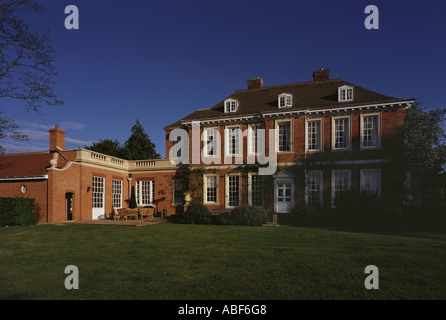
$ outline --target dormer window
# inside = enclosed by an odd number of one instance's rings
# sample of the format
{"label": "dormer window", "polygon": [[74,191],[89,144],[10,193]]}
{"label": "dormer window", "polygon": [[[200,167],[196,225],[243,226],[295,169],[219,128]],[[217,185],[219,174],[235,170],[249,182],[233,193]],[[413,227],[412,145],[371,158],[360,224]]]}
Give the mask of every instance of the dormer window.
{"label": "dormer window", "polygon": [[238,108],[239,104],[238,100],[234,99],[226,99],[224,103],[225,109],[225,113],[236,112]]}
{"label": "dormer window", "polygon": [[292,94],[286,93],[284,93],[279,95],[278,100],[279,104],[278,107],[281,108],[291,107],[293,99],[292,98]]}
{"label": "dormer window", "polygon": [[338,102],[353,101],[353,87],[349,86],[342,86],[338,88]]}

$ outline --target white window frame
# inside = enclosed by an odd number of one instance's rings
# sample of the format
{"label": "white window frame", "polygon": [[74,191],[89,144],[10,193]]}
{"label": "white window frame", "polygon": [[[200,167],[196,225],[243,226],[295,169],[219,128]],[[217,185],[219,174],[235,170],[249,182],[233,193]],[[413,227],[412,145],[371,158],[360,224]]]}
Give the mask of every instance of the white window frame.
{"label": "white window frame", "polygon": [[100,176],[93,176],[92,179],[92,208],[99,209],[104,209],[105,207],[105,178]]}
{"label": "white window frame", "polygon": [[365,190],[365,185],[366,179],[365,175],[369,173],[372,173],[376,174],[376,191],[375,191],[371,193],[375,193],[375,195],[379,197],[381,194],[381,169],[361,169],[360,172],[360,191],[363,192],[368,192],[368,190]]}
{"label": "white window frame", "polygon": [[[340,116],[336,117],[332,117],[332,150],[351,150],[351,116]],[[345,147],[336,147],[336,121],[339,120],[343,120],[341,119],[346,119],[348,123],[347,124],[347,130],[346,139],[345,143],[346,143]]]}
{"label": "white window frame", "polygon": [[[360,149],[377,149],[381,147],[381,113],[369,113],[367,114],[361,114],[360,117]],[[377,129],[376,138],[376,145],[374,146],[364,146],[364,122],[366,121],[363,119],[368,117],[377,117],[377,126],[376,131]]]}
{"label": "white window frame", "polygon": [[[184,198],[183,189],[182,180],[176,179],[174,180],[173,181],[173,204],[176,205],[183,205],[184,203]],[[181,201],[177,196],[180,191],[181,193]]]}
{"label": "white window frame", "polygon": [[336,180],[335,178],[337,173],[343,173],[347,174],[347,185],[344,191],[347,190],[349,190],[351,187],[351,170],[332,170],[331,175],[331,192],[332,202],[332,206],[334,206],[334,202],[336,197]]}
{"label": "white window frame", "polygon": [[117,209],[122,208],[122,197],[123,185],[123,181],[120,179],[112,179],[112,207]]}
{"label": "white window frame", "polygon": [[248,127],[247,146],[248,150],[247,150],[249,155],[257,155],[259,154],[258,145],[258,132],[256,132],[260,129],[264,129],[264,126],[261,124],[249,124]]}
{"label": "white window frame", "polygon": [[[218,198],[219,190],[219,182],[218,175],[216,174],[206,174],[204,175],[203,176],[203,203],[206,204],[219,204],[219,196]],[[208,201],[208,197],[207,188],[208,190],[207,183],[208,185],[207,178],[210,177],[215,177],[215,185],[216,183],[215,190],[215,201]]]}
{"label": "white window frame", "polygon": [[323,206],[323,172],[321,171],[308,171],[307,174],[305,186],[305,200],[306,204],[310,204],[309,202],[310,198],[308,194],[314,190],[309,190],[309,186],[310,176],[313,175],[318,175],[319,177],[318,185],[319,191],[319,205]]}
{"label": "white window frame", "polygon": [[338,88],[338,102],[344,102],[353,101],[354,99],[354,88],[351,86],[347,86],[345,85]]}
{"label": "white window frame", "polygon": [[233,113],[237,111],[239,106],[239,101],[236,99],[229,98],[229,99],[224,100],[224,112],[227,113]]}
{"label": "white window frame", "polygon": [[[234,208],[241,205],[241,175],[239,174],[226,174],[225,177],[225,208]],[[238,195],[238,205],[230,205],[230,187],[231,189],[230,181],[231,177],[238,177],[238,181],[236,194]]]}
{"label": "white window frame", "polygon": [[[285,120],[277,120],[275,121],[276,141],[276,152],[281,153],[292,153],[294,149],[293,147],[294,143],[293,134],[293,119],[289,119]],[[289,137],[289,142],[290,150],[281,151],[280,149],[279,138],[280,138],[279,127],[281,123],[289,123],[290,128]]]}
{"label": "white window frame", "polygon": [[[208,158],[215,158],[219,157],[220,149],[219,136],[220,138],[218,127],[209,127],[203,129],[203,133],[204,137],[203,141],[204,143],[203,147],[204,149],[204,156]],[[215,131],[215,135],[210,135],[214,138],[213,142],[214,148],[214,154],[210,155],[209,153],[208,144],[208,133],[211,131]]]}
{"label": "white window frame", "polygon": [[259,177],[261,181],[260,180],[261,185],[260,196],[261,203],[260,207],[264,207],[263,187],[263,176],[256,173],[248,173],[248,203],[249,205],[253,205],[260,206],[257,204],[253,204],[253,190],[252,185],[253,187],[252,179],[254,176]]}
{"label": "white window frame", "polygon": [[[225,156],[240,156],[242,153],[242,133],[240,124],[235,126],[226,126],[224,130],[225,140]],[[232,137],[232,134],[230,133],[232,129],[236,129],[236,132],[238,132],[237,137],[236,144],[233,151],[235,153],[230,153],[230,149],[232,149],[230,138]]]}
{"label": "white window frame", "polygon": [[283,108],[292,107],[293,103],[293,95],[289,93],[283,93],[278,96],[278,108]]}
{"label": "white window frame", "polygon": [[[323,150],[323,118],[307,118],[305,122],[305,148],[306,152],[322,152]],[[319,124],[319,131],[318,136],[319,134],[318,140],[319,138],[319,144],[317,149],[309,149],[309,142],[308,144],[309,135],[308,131],[309,129],[309,123],[313,123],[314,122],[318,122]]]}
{"label": "white window frame", "polygon": [[[154,180],[140,180],[136,181],[136,196],[137,204],[138,206],[153,205],[154,201]],[[147,189],[148,194],[143,194],[143,189]],[[143,185],[147,184],[147,186]],[[144,201],[147,200],[149,201]]]}

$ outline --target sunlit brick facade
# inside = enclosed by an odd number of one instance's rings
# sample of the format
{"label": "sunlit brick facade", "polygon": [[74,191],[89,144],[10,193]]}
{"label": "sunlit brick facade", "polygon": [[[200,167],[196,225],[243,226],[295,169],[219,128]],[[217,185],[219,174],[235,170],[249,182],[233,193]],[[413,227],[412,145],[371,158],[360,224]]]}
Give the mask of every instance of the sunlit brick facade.
{"label": "sunlit brick facade", "polygon": [[[23,196],[36,198],[41,210],[41,223],[51,223],[69,220],[87,220],[111,217],[115,208],[128,207],[131,189],[135,189],[138,207],[154,207],[156,212],[168,215],[181,214],[184,209],[184,192],[191,191],[193,198],[202,202],[213,212],[227,211],[242,204],[260,205],[270,211],[287,214],[302,203],[332,207],[334,198],[345,189],[355,188],[376,193],[381,196],[390,196],[397,182],[412,173],[395,170],[402,162],[404,154],[401,128],[404,123],[404,111],[411,107],[414,99],[399,99],[386,96],[349,83],[341,79],[329,79],[329,70],[314,71],[313,81],[265,87],[261,78],[248,79],[248,89],[237,91],[211,108],[198,110],[165,128],[166,136],[166,159],[129,161],[83,149],[64,150],[64,131],[57,126],[49,130],[49,151],[33,153],[0,156],[0,196]],[[250,164],[250,158],[258,159],[258,153],[264,149],[265,156],[277,155],[274,172],[268,175],[259,175],[257,163]],[[180,155],[173,153],[174,142],[183,144],[182,152],[188,149],[189,157],[178,164],[168,159],[170,154],[175,158]],[[186,190],[182,180],[192,171],[200,173],[194,190]],[[188,142],[170,137],[180,128],[188,138]],[[259,130],[265,130],[265,140],[259,145]]]}

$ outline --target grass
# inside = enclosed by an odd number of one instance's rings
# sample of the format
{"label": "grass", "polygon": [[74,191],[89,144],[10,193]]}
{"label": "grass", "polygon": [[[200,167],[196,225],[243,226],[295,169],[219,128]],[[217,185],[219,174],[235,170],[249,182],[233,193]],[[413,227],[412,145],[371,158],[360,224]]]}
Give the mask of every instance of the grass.
{"label": "grass", "polygon": [[[48,225],[0,228],[0,299],[139,299],[156,300],[183,299],[187,300],[202,299],[254,299],[258,300],[293,299],[446,299],[446,276],[444,267],[446,259],[446,241],[420,238],[332,231],[308,228],[286,227],[251,227],[229,226],[159,224],[145,227],[122,227],[79,225]],[[365,275],[364,270],[367,265],[376,265],[379,269],[379,290],[367,290],[364,286]],[[79,270],[79,290],[67,290],[64,286],[65,277],[64,270],[67,265],[76,265]]]}

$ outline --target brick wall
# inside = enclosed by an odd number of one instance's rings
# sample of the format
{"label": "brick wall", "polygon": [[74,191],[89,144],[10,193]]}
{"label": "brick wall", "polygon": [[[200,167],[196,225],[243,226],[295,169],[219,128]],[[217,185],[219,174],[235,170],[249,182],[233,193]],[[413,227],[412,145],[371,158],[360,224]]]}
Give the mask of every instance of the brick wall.
{"label": "brick wall", "polygon": [[[19,196],[31,198],[35,199],[40,208],[40,218],[39,223],[43,223],[47,222],[47,180],[24,180],[20,181],[0,181],[0,196],[5,197],[12,197]],[[26,194],[21,191],[22,185],[26,187]]]}

